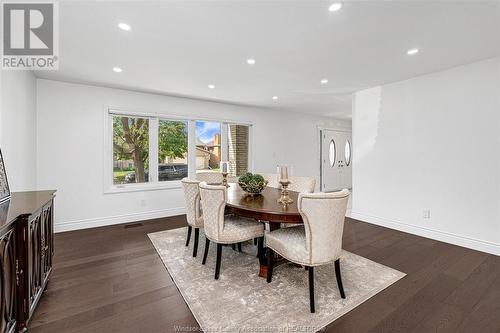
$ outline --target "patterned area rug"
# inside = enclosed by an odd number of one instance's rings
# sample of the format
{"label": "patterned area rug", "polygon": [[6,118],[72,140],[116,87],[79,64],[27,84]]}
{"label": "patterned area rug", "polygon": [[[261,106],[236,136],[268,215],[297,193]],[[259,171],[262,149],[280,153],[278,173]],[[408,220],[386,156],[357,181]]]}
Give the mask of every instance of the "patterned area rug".
{"label": "patterned area rug", "polygon": [[[219,280],[214,280],[216,246],[211,243],[206,265],[201,265],[205,237],[201,232],[197,258],[192,257],[192,238],[189,247],[185,246],[187,227],[154,233],[148,235],[172,278],[202,329],[206,332],[316,332],[405,276],[405,274],[357,255],[343,251],[341,259],[341,269],[344,287],[347,298],[342,299],[337,288],[333,264],[315,268],[315,283],[316,313],[310,314],[309,309],[308,274],[304,269],[290,264],[284,264],[274,269],[272,283],[268,284],[265,279],[258,277],[259,262],[256,256],[256,246],[251,242],[243,243],[243,253],[236,252],[229,246],[223,248],[222,257],[221,274]],[[180,332],[191,328],[175,328]]]}

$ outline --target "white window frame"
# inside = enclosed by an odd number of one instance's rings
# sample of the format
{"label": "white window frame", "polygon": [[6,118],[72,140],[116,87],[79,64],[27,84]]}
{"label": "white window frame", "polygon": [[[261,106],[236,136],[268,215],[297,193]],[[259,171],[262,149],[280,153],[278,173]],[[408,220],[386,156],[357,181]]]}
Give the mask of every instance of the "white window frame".
{"label": "white window frame", "polygon": [[[160,120],[175,120],[187,122],[188,126],[188,177],[194,179],[196,176],[196,121],[217,122],[221,124],[221,162],[227,161],[227,144],[228,124],[232,124],[245,125],[249,126],[249,137],[248,170],[253,173],[253,123],[248,121],[241,121],[196,117],[196,118],[177,115],[171,115],[158,112],[142,112],[131,109],[112,107],[104,107],[104,164],[103,168],[104,194],[158,190],[178,189],[182,187],[180,180],[158,182],[158,126]],[[113,184],[113,116],[121,116],[149,118],[149,182],[142,183],[122,184]]]}
{"label": "white window frame", "polygon": [[[158,129],[160,120],[176,120],[188,123],[188,133],[192,120],[176,116],[172,116],[155,113],[146,113],[142,112],[124,111],[119,109],[109,108],[105,114],[105,119],[104,174],[104,193],[106,194],[141,191],[171,189],[177,189],[182,187],[180,180],[162,181],[158,181]],[[126,116],[133,117],[148,118],[149,122],[149,181],[144,183],[118,184],[113,184],[113,116]],[[190,168],[190,152],[189,148],[190,144],[190,138],[188,134],[188,175]]]}

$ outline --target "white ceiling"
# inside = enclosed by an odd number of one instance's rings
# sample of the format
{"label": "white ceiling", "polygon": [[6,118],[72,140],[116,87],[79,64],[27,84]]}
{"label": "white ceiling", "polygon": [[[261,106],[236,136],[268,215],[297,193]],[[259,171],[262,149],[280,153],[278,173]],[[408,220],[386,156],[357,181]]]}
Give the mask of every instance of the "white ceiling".
{"label": "white ceiling", "polygon": [[[412,77],[495,56],[500,55],[500,2],[404,1],[395,2],[385,1],[344,2],[342,10],[332,13],[327,10],[331,2],[309,1],[252,1],[104,2],[61,2],[59,10],[60,20],[60,68],[58,72],[43,71],[36,73],[38,77],[184,96],[348,118],[351,112],[350,93],[365,88]],[[119,22],[129,23],[133,29],[127,32],[116,28]],[[407,50],[416,47],[421,51],[415,56],[406,55]],[[255,66],[246,65],[246,58],[256,58]],[[112,67],[123,67],[123,73],[113,73]],[[328,78],[328,85],[320,85],[321,78]],[[216,89],[208,89],[207,84],[216,84]],[[278,101],[271,100],[274,95],[280,96]]]}

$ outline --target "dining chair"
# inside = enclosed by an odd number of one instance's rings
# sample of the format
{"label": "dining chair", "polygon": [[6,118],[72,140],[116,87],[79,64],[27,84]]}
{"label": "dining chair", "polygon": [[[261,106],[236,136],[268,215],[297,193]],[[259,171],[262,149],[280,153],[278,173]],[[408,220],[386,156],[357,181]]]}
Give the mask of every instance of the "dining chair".
{"label": "dining chair", "polygon": [[297,205],[304,222],[303,226],[279,229],[271,232],[266,232],[268,271],[267,280],[269,284],[272,280],[274,252],[288,260],[305,266],[309,274],[310,312],[315,313],[314,288],[314,267],[334,262],[337,283],[341,297],[345,298],[340,269],[340,257],[342,249],[342,239],[345,215],[347,207],[348,198],[350,194],[347,189],[338,192],[328,193],[303,193],[299,194]]}
{"label": "dining chair", "polygon": [[217,252],[215,272],[215,280],[219,278],[221,263],[222,249],[223,245],[232,244],[237,244],[251,239],[258,238],[258,253],[262,256],[263,246],[264,227],[263,224],[251,219],[229,215],[224,215],[225,208],[227,200],[227,187],[218,185],[208,185],[205,181],[199,184],[200,189],[201,201],[203,207],[204,225],[204,229],[206,237],[205,249],[202,264],[206,263],[210,242],[217,243]]}
{"label": "dining chair", "polygon": [[288,187],[288,190],[297,192],[306,193],[313,193],[315,189],[316,180],[314,178],[308,177],[295,176],[291,176],[290,178],[289,176],[290,184]]}
{"label": "dining chair", "polygon": [[[288,188],[290,191],[310,193],[313,193],[315,189],[316,180],[310,177],[294,176],[289,177],[290,183]],[[262,175],[264,179],[268,181],[267,187],[269,187],[281,189],[281,185],[279,182],[279,174],[270,174],[264,173],[260,175]]]}
{"label": "dining chair", "polygon": [[192,230],[194,227],[194,236],[193,257],[197,256],[198,243],[199,237],[199,231],[204,225],[204,221],[200,211],[200,202],[199,181],[186,178],[183,178],[181,181],[184,192],[184,195],[186,203],[186,215],[188,226],[188,232],[187,236],[186,245],[187,247],[189,244]]}
{"label": "dining chair", "polygon": [[281,188],[281,186],[278,181],[278,174],[260,173],[263,177],[268,183],[267,184],[268,187],[277,188]]}
{"label": "dining chair", "polygon": [[[288,188],[291,192],[292,191],[303,193],[313,193],[315,189],[315,186],[316,182],[314,178],[309,177],[295,176],[291,176],[290,179],[290,184]],[[283,228],[287,228],[297,226],[302,224],[300,224],[281,223],[281,227]]]}
{"label": "dining chair", "polygon": [[221,172],[202,171],[204,172],[197,172],[196,175],[196,179],[201,182],[205,182],[212,185],[218,184],[222,184],[223,178],[223,176]]}

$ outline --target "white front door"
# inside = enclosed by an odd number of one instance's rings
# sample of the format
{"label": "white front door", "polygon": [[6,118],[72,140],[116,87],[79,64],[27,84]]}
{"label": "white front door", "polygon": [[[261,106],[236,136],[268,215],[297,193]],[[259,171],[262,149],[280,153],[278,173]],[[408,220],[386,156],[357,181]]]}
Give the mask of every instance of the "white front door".
{"label": "white front door", "polygon": [[351,132],[328,130],[321,130],[321,191],[325,192],[336,191],[346,188],[352,188],[352,170],[352,151]]}

